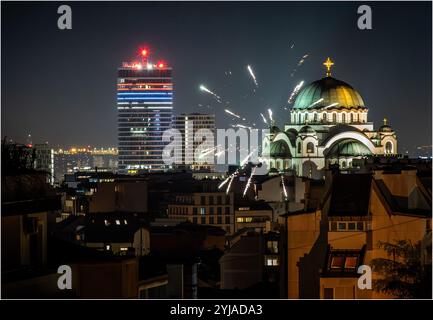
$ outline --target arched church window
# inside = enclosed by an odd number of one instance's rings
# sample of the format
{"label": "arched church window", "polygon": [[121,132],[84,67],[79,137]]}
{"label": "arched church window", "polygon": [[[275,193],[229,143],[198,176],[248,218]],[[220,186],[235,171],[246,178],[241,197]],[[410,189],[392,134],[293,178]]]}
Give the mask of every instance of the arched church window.
{"label": "arched church window", "polygon": [[301,124],[302,123],[301,119],[302,121],[301,116],[301,115],[299,112],[298,117],[298,123]]}
{"label": "arched church window", "polygon": [[391,154],[393,153],[393,149],[392,144],[390,141],[387,141],[385,145],[385,153],[387,154]]}
{"label": "arched church window", "polygon": [[353,123],[354,121],[354,114],[352,113],[350,113],[350,123]]}
{"label": "arched church window", "polygon": [[323,122],[326,122],[327,120],[327,113],[325,113],[327,112],[323,113]]}
{"label": "arched church window", "polygon": [[297,152],[300,153],[301,153],[301,142],[298,142]]}
{"label": "arched church window", "polygon": [[342,123],[345,123],[346,121],[346,114],[344,113],[342,113]]}
{"label": "arched church window", "polygon": [[318,119],[317,118],[317,113],[314,113],[314,123],[317,123]]}
{"label": "arched church window", "polygon": [[314,153],[314,144],[311,142],[310,141],[307,145],[307,153]]}
{"label": "arched church window", "polygon": [[333,116],[332,121],[334,123],[338,122],[337,121],[337,117],[336,113],[333,113],[332,116]]}
{"label": "arched church window", "polygon": [[346,166],[346,161],[342,161],[342,168],[345,168]]}

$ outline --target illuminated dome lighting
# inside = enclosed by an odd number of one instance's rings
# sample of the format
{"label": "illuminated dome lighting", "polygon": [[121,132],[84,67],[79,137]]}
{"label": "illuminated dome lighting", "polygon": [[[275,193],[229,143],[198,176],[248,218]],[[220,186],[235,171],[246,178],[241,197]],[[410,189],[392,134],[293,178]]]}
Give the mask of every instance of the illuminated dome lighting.
{"label": "illuminated dome lighting", "polygon": [[350,85],[340,80],[331,77],[331,68],[335,63],[328,57],[326,61],[322,64],[326,67],[326,77],[312,83],[307,86],[300,91],[297,97],[293,109],[321,109],[323,108],[328,109],[330,108],[337,109],[366,108],[363,100],[359,93]]}
{"label": "illuminated dome lighting", "polygon": [[330,77],[326,77],[310,84],[301,90],[297,97],[293,109],[319,109],[327,107],[342,108],[365,108],[364,102],[360,94],[350,85],[340,80]]}
{"label": "illuminated dome lighting", "polygon": [[327,153],[327,157],[333,158],[337,157],[362,156],[367,156],[371,155],[371,151],[362,143],[356,140],[352,139],[343,139],[333,145]]}
{"label": "illuminated dome lighting", "polygon": [[290,149],[286,142],[283,140],[276,140],[278,141],[273,141],[270,145],[270,157],[277,158],[284,158],[291,157]]}

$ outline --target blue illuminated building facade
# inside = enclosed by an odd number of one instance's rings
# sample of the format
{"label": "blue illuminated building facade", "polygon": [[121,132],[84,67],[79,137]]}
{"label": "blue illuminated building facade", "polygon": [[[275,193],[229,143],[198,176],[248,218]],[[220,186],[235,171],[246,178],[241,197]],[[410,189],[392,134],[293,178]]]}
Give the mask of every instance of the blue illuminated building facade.
{"label": "blue illuminated building facade", "polygon": [[137,174],[141,171],[161,171],[169,168],[163,162],[162,153],[166,143],[162,142],[162,133],[171,127],[173,94],[172,70],[163,63],[153,64],[146,61],[141,63],[124,63],[122,67],[118,69],[117,97],[118,119],[118,165],[119,173]]}

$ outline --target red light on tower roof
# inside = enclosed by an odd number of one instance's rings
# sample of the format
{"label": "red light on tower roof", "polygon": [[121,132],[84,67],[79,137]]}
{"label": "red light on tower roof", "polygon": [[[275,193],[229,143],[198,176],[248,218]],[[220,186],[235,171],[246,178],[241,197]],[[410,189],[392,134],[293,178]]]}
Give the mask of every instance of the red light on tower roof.
{"label": "red light on tower roof", "polygon": [[146,49],[141,49],[141,54],[144,58],[145,57],[148,55],[148,50]]}
{"label": "red light on tower roof", "polygon": [[165,63],[161,61],[159,62],[158,62],[157,66],[159,66],[157,67],[161,69],[165,67]]}

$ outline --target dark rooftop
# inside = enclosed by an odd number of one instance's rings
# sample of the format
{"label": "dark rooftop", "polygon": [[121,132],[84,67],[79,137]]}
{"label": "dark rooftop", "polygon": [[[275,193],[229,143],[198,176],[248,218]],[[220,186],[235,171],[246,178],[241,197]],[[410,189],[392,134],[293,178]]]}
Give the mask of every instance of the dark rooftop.
{"label": "dark rooftop", "polygon": [[372,176],[369,174],[338,174],[333,177],[331,193],[330,207],[328,216],[365,216],[369,214],[368,212],[370,195]]}

